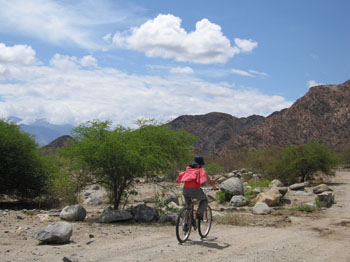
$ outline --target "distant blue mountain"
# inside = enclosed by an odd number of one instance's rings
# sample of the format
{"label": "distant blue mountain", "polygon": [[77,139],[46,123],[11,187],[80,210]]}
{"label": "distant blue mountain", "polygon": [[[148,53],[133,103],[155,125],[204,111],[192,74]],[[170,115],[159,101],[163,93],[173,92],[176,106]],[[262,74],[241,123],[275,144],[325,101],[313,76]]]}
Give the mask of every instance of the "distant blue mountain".
{"label": "distant blue mountain", "polygon": [[[34,137],[35,141],[40,145],[38,146],[43,146],[48,144],[57,138],[64,135],[69,135],[71,131],[74,127],[75,126],[67,124],[63,125],[59,125],[51,124],[44,119],[38,119],[33,123],[29,125],[24,124],[20,124],[20,128],[21,130],[30,134]],[[12,116],[7,119],[15,123],[20,123],[22,119],[15,117]]]}

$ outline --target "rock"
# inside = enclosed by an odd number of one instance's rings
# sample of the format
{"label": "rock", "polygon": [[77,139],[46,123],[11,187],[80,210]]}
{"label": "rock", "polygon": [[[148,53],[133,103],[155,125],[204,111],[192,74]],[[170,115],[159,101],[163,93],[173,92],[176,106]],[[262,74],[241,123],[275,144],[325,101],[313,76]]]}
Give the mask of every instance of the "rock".
{"label": "rock", "polygon": [[242,173],[247,173],[247,170],[244,168],[243,168],[239,171]]}
{"label": "rock", "polygon": [[229,178],[222,176],[219,177],[221,178],[218,178],[215,182],[219,184],[220,184],[227,180]]}
{"label": "rock", "polygon": [[234,195],[244,195],[244,190],[243,185],[240,179],[235,177],[233,177],[228,179],[219,185],[221,191],[227,191],[233,194]]}
{"label": "rock", "polygon": [[102,205],[103,203],[104,202],[97,197],[91,197],[87,199],[84,202],[84,204],[94,206]]}
{"label": "rock", "polygon": [[157,220],[159,216],[158,212],[156,209],[143,204],[140,204],[135,207],[131,209],[131,213],[132,213],[134,217],[136,222],[151,222]]}
{"label": "rock", "polygon": [[322,193],[326,191],[333,191],[333,190],[329,188],[326,184],[321,184],[313,188],[313,193],[318,194]]}
{"label": "rock", "polygon": [[85,208],[80,205],[73,205],[71,206],[67,206],[61,211],[60,216],[61,219],[69,221],[84,221],[84,220],[86,216],[86,212]]}
{"label": "rock", "polygon": [[304,205],[311,207],[316,207],[315,202],[309,202]]}
{"label": "rock", "polygon": [[258,194],[262,192],[261,188],[259,187],[255,187],[257,188],[254,188],[253,192],[254,194]]}
{"label": "rock", "polygon": [[215,218],[225,217],[225,215],[221,213],[216,211],[212,211],[212,217]]}
{"label": "rock", "polygon": [[244,196],[233,196],[230,201],[230,206],[235,207],[241,207],[247,205],[248,201],[247,200]]}
{"label": "rock", "polygon": [[307,188],[308,183],[306,182],[302,182],[304,183],[297,183],[290,186],[289,185],[289,189],[296,191],[297,190],[303,190],[306,186]]}
{"label": "rock", "polygon": [[266,215],[271,213],[271,210],[267,204],[263,202],[257,202],[254,206],[252,212],[254,213],[252,214],[261,215]]}
{"label": "rock", "polygon": [[177,204],[177,205],[181,204],[179,202],[179,200],[177,196],[174,192],[169,192],[167,195],[167,199],[171,202],[173,202]]}
{"label": "rock", "polygon": [[277,188],[273,188],[269,190],[269,191],[261,193],[256,197],[256,202],[263,202],[267,204],[269,206],[273,206],[277,205],[280,201],[282,196]]}
{"label": "rock", "polygon": [[295,191],[294,194],[296,196],[313,196],[314,194],[312,192],[304,191]]}
{"label": "rock", "polygon": [[61,244],[69,242],[70,238],[72,235],[72,225],[66,222],[57,222],[45,227],[40,228],[36,238],[38,240],[43,244]]}
{"label": "rock", "polygon": [[134,218],[131,212],[124,210],[106,209],[102,212],[102,213],[99,218],[99,222],[102,223],[111,223],[115,222],[124,221],[130,220]]}
{"label": "rock", "polygon": [[36,218],[38,218],[40,222],[42,222],[51,221],[50,216],[47,214],[38,214],[37,213]]}
{"label": "rock", "polygon": [[285,196],[288,191],[288,187],[276,187],[276,189],[278,189],[283,198]]}
{"label": "rock", "polygon": [[279,180],[278,179],[274,179],[274,181],[273,179],[269,185],[269,188],[282,187],[284,187],[283,183]]}
{"label": "rock", "polygon": [[101,188],[97,185],[96,185],[91,189],[95,190],[99,190]]}
{"label": "rock", "polygon": [[78,262],[78,259],[74,257],[70,256],[68,257],[64,257],[63,260],[65,262]]}
{"label": "rock", "polygon": [[174,202],[170,202],[168,205],[169,208],[176,210],[180,210],[182,207],[178,205]]}
{"label": "rock", "polygon": [[175,213],[168,213],[163,215],[159,218],[158,222],[161,223],[165,223],[169,222],[173,225],[176,225],[176,223],[178,215]]}
{"label": "rock", "polygon": [[333,203],[335,203],[335,195],[333,191],[326,191],[319,194],[317,196],[318,198],[320,203],[320,207],[324,207],[328,208],[332,206]]}
{"label": "rock", "polygon": [[147,197],[143,198],[141,202],[148,203],[155,203],[156,202],[154,198],[155,197]]}

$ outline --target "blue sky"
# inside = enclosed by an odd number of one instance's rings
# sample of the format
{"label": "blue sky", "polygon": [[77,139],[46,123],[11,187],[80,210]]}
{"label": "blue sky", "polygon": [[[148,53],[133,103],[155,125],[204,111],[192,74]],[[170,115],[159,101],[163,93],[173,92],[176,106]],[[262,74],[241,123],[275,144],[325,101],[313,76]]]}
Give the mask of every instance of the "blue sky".
{"label": "blue sky", "polygon": [[350,78],[350,23],[348,17],[350,1],[302,0],[287,1],[275,0],[170,1],[156,0],[117,1],[113,0],[90,1],[18,0],[0,0],[0,117],[16,116],[22,118],[26,124],[44,118],[55,124],[76,124],[93,119],[109,119],[115,123],[129,126],[139,118],[154,118],[160,121],[166,121],[185,114],[203,114],[211,112],[222,112],[241,117],[257,114],[266,116],[275,111],[288,107],[307,92],[310,87],[319,84],[341,84]]}

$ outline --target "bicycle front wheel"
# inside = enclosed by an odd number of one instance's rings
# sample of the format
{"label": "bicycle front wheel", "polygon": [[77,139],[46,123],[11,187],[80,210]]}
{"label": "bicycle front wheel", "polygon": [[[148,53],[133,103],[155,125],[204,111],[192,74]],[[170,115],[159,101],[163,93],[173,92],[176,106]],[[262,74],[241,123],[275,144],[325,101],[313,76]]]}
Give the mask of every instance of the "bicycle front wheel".
{"label": "bicycle front wheel", "polygon": [[191,220],[190,213],[189,209],[185,208],[182,208],[178,214],[176,226],[176,234],[177,238],[180,243],[184,243],[189,237],[191,232]]}
{"label": "bicycle front wheel", "polygon": [[210,206],[207,206],[204,213],[203,218],[202,220],[198,220],[198,231],[201,238],[205,238],[208,235],[211,228],[212,220],[212,212]]}

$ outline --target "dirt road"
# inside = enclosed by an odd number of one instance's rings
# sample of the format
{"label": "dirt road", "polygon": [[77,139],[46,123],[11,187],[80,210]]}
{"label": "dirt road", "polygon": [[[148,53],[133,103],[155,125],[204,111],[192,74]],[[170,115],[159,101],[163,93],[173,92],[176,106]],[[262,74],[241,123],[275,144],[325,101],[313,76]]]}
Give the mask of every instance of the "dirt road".
{"label": "dirt road", "polygon": [[[182,245],[178,244],[175,235],[174,226],[154,225],[125,224],[96,226],[85,223],[73,223],[73,230],[72,243],[64,245],[39,245],[35,238],[36,233],[43,224],[35,220],[29,222],[29,218],[15,219],[15,212],[0,216],[0,261],[62,261],[63,257],[71,257],[81,261],[226,261],[350,261],[350,172],[338,171],[330,187],[334,189],[337,203],[330,208],[322,212],[321,218],[315,219],[308,217],[290,217],[292,222],[290,226],[284,228],[266,227],[243,227],[214,224],[208,238],[202,241],[196,232],[192,232],[190,240]],[[12,216],[14,217],[13,222],[8,219]]]}

